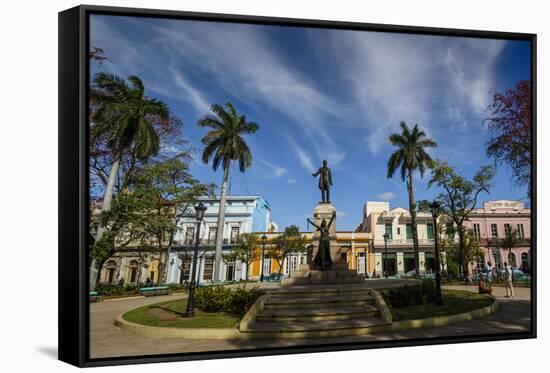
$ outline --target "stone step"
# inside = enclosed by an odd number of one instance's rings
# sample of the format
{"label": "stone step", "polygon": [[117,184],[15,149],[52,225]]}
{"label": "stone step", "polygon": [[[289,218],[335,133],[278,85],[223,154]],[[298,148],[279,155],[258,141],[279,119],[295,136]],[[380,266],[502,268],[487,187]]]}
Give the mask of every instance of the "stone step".
{"label": "stone step", "polygon": [[264,306],[265,309],[282,308],[300,308],[311,307],[316,308],[356,306],[361,306],[367,304],[374,304],[375,302],[372,296],[364,294],[357,295],[349,295],[327,296],[319,296],[311,297],[311,295],[299,298],[272,298],[267,301]]}
{"label": "stone step", "polygon": [[362,335],[382,330],[390,324],[377,317],[376,318],[360,319],[335,320],[317,321],[306,321],[262,322],[256,323],[246,330],[241,330],[241,332],[248,333],[254,333],[256,337],[277,338],[306,338],[325,337]]}
{"label": "stone step", "polygon": [[271,292],[271,299],[288,298],[300,298],[314,296],[323,297],[336,296],[343,295],[370,294],[370,290],[363,288],[337,289],[327,289],[325,288],[312,290],[307,289],[289,290],[277,290]]}
{"label": "stone step", "polygon": [[265,310],[256,316],[256,322],[289,321],[315,321],[338,320],[343,320],[360,318],[365,319],[380,315],[379,310],[374,306],[366,304],[362,306],[348,307],[319,308],[289,309],[269,309]]}

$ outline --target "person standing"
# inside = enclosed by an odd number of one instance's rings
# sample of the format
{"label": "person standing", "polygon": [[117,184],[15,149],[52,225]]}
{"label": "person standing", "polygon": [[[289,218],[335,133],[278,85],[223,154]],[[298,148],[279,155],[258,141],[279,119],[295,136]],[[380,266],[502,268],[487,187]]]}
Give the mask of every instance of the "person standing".
{"label": "person standing", "polygon": [[506,292],[506,298],[514,298],[514,290],[513,286],[512,277],[513,270],[505,261],[504,265],[505,267],[504,272],[504,276]]}
{"label": "person standing", "polygon": [[491,261],[487,262],[486,272],[487,284],[490,289],[492,289],[493,275],[493,268],[491,262],[489,262]]}

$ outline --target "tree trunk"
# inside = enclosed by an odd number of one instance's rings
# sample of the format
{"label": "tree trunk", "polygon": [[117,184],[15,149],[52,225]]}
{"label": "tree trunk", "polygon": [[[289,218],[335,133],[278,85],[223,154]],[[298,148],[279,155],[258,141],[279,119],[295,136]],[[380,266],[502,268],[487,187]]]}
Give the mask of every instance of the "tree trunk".
{"label": "tree trunk", "polygon": [[220,276],[221,265],[222,257],[222,250],[224,227],[225,208],[226,204],[227,192],[227,184],[230,165],[230,161],[224,168],[224,172],[222,181],[220,201],[218,217],[217,223],[216,240],[215,256],[214,277],[214,281],[215,283],[219,282]]}
{"label": "tree trunk", "polygon": [[465,264],[465,254],[464,256],[465,248],[465,238],[464,231],[462,226],[458,226],[457,228],[459,236],[459,259],[460,273],[462,277],[462,278],[466,278],[468,273],[467,264],[466,262]]}
{"label": "tree trunk", "polygon": [[411,216],[412,226],[413,244],[415,260],[415,275],[419,276],[420,272],[419,251],[419,247],[417,231],[416,214],[416,207],[414,191],[413,182],[412,170],[408,169],[408,184],[409,200],[409,204]]}
{"label": "tree trunk", "polygon": [[243,288],[244,289],[245,289],[248,282],[249,276],[249,265],[250,264],[246,263],[245,281]]}
{"label": "tree trunk", "polygon": [[[111,168],[107,185],[105,191],[101,210],[102,212],[110,210],[116,180],[121,157],[122,155],[121,151],[118,151],[115,156],[114,161]],[[101,269],[96,260],[93,259],[90,266],[90,281],[89,283],[90,291],[93,291],[98,281],[99,273]],[[97,230],[95,240],[96,243],[100,241],[105,231],[105,227],[100,224]]]}

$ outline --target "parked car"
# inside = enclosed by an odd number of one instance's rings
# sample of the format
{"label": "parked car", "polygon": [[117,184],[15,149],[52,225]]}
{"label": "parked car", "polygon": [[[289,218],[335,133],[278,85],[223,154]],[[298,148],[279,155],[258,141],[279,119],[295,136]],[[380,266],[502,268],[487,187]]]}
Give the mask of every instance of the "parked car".
{"label": "parked car", "polygon": [[[513,268],[512,272],[514,277],[521,277],[525,276],[525,273],[519,269],[517,268]],[[499,270],[499,275],[503,276],[504,274],[504,269],[500,269],[502,270]]]}

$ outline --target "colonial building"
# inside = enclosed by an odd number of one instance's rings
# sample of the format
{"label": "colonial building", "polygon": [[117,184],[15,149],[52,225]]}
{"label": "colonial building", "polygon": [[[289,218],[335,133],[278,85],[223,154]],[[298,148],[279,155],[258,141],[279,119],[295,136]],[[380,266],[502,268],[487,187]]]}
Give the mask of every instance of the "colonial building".
{"label": "colonial building", "polygon": [[[511,265],[519,268],[526,273],[530,272],[531,260],[530,256],[531,232],[531,211],[521,201],[503,200],[498,200],[494,201],[488,201],[484,203],[482,208],[475,209],[466,223],[467,228],[472,229],[474,234],[478,239],[484,255],[484,264],[477,260],[469,264],[475,268],[480,269],[489,261],[493,263],[498,268],[502,268],[504,262],[512,263]],[[503,242],[507,235],[514,231],[517,232],[517,245],[510,250],[502,246]]]}
{"label": "colonial building", "polygon": [[[409,210],[399,207],[390,210],[390,202],[381,202],[367,201],[363,210],[363,220],[358,229],[359,231],[371,233],[372,243],[376,273],[380,275],[388,271],[388,275],[403,274],[414,270],[414,258],[412,222]],[[434,226],[431,214],[418,212],[417,217],[417,228],[419,244],[419,250],[420,272],[435,271],[434,240]],[[388,235],[387,243],[384,242],[384,234]]]}
{"label": "colonial building", "polygon": [[[484,257],[469,263],[470,271],[481,270],[488,261],[490,261],[501,269],[505,261],[529,273],[530,263],[530,227],[531,218],[530,209],[526,208],[522,202],[505,200],[485,202],[482,208],[474,209],[465,223],[465,229],[470,229],[477,238]],[[390,202],[376,202],[368,201],[365,205],[363,211],[363,220],[357,231],[372,233],[372,249],[374,253],[377,273],[382,274],[387,268],[389,275],[402,274],[414,270],[414,254],[411,216],[409,210],[399,207],[390,210]],[[417,228],[419,244],[419,250],[420,272],[433,272],[435,268],[434,243],[434,230],[433,219],[430,213],[417,212]],[[518,237],[517,245],[510,252],[502,246],[506,233],[516,229]],[[384,234],[388,234],[387,251],[384,240]],[[452,224],[447,218],[446,224]],[[443,259],[446,253],[442,253]]]}
{"label": "colonial building", "polygon": [[[362,232],[342,231],[336,231],[336,240],[339,246],[343,248],[341,252],[342,260],[348,264],[348,268],[356,270],[358,274],[367,275],[371,274],[374,269],[374,257],[370,245],[370,234]],[[267,254],[262,258],[260,254],[259,259],[251,264],[249,276],[250,279],[256,279],[260,278],[263,269],[264,277],[271,275],[278,274],[280,269],[279,265],[276,259],[270,258]],[[288,276],[293,271],[297,270],[300,264],[304,264],[308,262],[307,257],[308,253],[292,254],[282,263],[283,267],[281,273],[282,276]],[[259,232],[258,236],[266,235],[266,254],[274,240],[282,232]],[[313,232],[300,232],[306,238],[306,247],[312,245],[314,239]]]}
{"label": "colonial building", "polygon": [[[240,234],[245,233],[269,231],[276,228],[276,224],[270,221],[270,206],[264,198],[258,195],[249,196],[228,196],[227,199],[223,233],[223,239],[222,254],[231,254],[232,247],[236,244]],[[207,206],[200,230],[200,247],[198,267],[198,282],[207,282],[213,279],[216,234],[218,229],[217,223],[220,201],[218,196],[213,198],[205,197],[198,198]],[[192,217],[182,219],[181,226],[181,233],[175,238],[175,245],[170,252],[167,279],[167,283],[182,283],[191,279],[191,264],[196,232],[196,220]],[[245,278],[246,267],[243,263],[223,260],[221,264],[220,280],[225,281],[237,281]]]}

